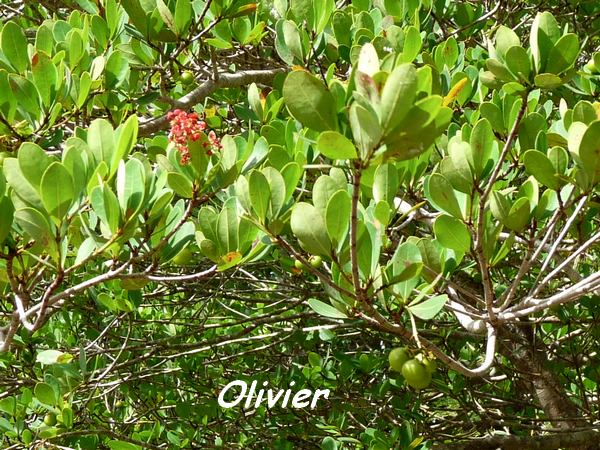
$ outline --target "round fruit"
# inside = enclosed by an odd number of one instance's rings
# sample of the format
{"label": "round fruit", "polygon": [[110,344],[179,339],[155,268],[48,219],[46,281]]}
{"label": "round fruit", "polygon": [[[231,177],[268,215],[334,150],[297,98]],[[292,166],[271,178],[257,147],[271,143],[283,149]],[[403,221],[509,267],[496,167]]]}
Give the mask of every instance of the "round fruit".
{"label": "round fruit", "polygon": [[407,384],[417,390],[423,389],[429,385],[431,381],[431,373],[427,369],[424,364],[415,359],[411,359],[406,361],[402,367],[402,374],[405,379]]}
{"label": "round fruit", "polygon": [[56,415],[53,413],[50,412],[46,414],[44,418],[44,424],[48,426],[52,426],[56,425],[57,422]]}
{"label": "round fruit", "polygon": [[172,259],[172,263],[176,265],[182,266],[189,265],[191,262],[193,257],[193,253],[187,247],[183,249]]}
{"label": "round fruit", "polygon": [[432,374],[436,371],[437,367],[437,365],[434,359],[422,358],[422,363],[430,374]]}
{"label": "round fruit", "polygon": [[322,259],[321,257],[317,255],[318,256],[311,256],[309,259],[309,261],[312,267],[315,268],[319,268],[322,264]]}
{"label": "round fruit", "polygon": [[184,85],[189,85],[193,83],[194,81],[194,76],[192,72],[188,71],[184,71],[181,75],[181,80]]}
{"label": "round fruit", "polygon": [[296,269],[301,270],[305,269],[304,268],[304,264],[299,260],[295,259],[294,261],[294,265]]}
{"label": "round fruit", "polygon": [[406,347],[401,347],[399,348],[395,348],[390,352],[388,357],[391,370],[398,371],[396,372],[401,372],[403,366],[410,358],[408,351]]}

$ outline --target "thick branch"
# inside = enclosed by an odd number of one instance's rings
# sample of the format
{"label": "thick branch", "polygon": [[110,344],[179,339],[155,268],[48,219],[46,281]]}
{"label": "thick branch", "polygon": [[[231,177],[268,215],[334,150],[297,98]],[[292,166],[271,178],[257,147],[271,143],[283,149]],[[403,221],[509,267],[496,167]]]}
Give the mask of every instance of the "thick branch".
{"label": "thick branch", "polygon": [[[272,69],[239,71],[234,73],[220,73],[218,79],[210,79],[179,99],[174,103],[175,107],[182,109],[188,109],[204,101],[204,99],[218,89],[237,87],[253,83],[270,84],[277,74],[286,72],[287,68],[276,68]],[[138,135],[142,137],[150,135],[158,131],[168,127],[168,119],[165,115],[140,124]]]}
{"label": "thick branch", "polygon": [[555,450],[561,448],[572,448],[576,446],[595,444],[600,440],[600,430],[583,430],[571,432],[538,436],[523,436],[497,435],[466,441],[462,441],[451,444],[440,444],[432,446],[432,450],[495,450],[499,448],[506,449],[516,449],[518,448],[532,450]]}

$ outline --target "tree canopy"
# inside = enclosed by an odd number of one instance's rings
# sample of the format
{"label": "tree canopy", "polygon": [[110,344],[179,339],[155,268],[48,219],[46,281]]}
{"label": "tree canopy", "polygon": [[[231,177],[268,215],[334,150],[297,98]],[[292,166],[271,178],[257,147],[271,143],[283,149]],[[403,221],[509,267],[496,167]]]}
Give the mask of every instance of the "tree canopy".
{"label": "tree canopy", "polygon": [[[597,1],[301,0],[17,0],[0,4],[0,442],[3,448],[136,450],[176,448],[371,449],[594,449],[598,446],[600,301],[600,5]],[[222,408],[218,393],[234,379],[278,390],[331,390],[311,409],[260,404]]]}

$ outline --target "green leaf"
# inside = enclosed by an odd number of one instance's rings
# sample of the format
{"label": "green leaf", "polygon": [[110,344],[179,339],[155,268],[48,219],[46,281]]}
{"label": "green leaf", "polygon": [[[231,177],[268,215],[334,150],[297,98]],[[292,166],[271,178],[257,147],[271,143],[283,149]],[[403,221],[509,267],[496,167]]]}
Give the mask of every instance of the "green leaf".
{"label": "green leaf", "polygon": [[441,215],[434,221],[434,230],[436,237],[442,246],[463,253],[468,252],[471,246],[471,235],[465,224],[460,220],[447,215]]}
{"label": "green leaf", "polygon": [[495,140],[493,130],[490,122],[485,118],[479,120],[475,125],[471,133],[470,141],[471,151],[468,155],[474,173],[477,179],[481,176],[486,165],[491,157]]}
{"label": "green leaf", "polygon": [[506,63],[509,70],[514,76],[523,81],[528,82],[531,71],[531,67],[530,58],[525,49],[520,46],[515,46],[510,48],[509,48],[506,54]]}
{"label": "green leaf", "polygon": [[405,242],[398,246],[391,260],[393,277],[388,283],[393,284],[401,282],[417,277],[422,270],[423,264],[421,253],[418,247],[414,244],[410,242]]}
{"label": "green leaf", "polygon": [[381,95],[380,116],[381,129],[386,133],[394,129],[406,116],[413,104],[417,91],[417,76],[415,67],[411,64],[402,64],[394,69],[390,74],[385,84]]}
{"label": "green leaf", "polygon": [[597,184],[600,180],[600,120],[592,123],[589,126],[582,136],[577,152],[583,168],[593,184]]}
{"label": "green leaf", "polygon": [[393,164],[382,164],[377,167],[375,172],[373,184],[373,197],[376,202],[385,201],[390,205],[394,205],[394,199],[398,192],[400,181],[398,177],[398,172],[396,168]]}
{"label": "green leaf", "polygon": [[337,129],[337,119],[335,101],[332,95],[323,84],[322,82],[312,75],[304,71],[292,71],[287,77],[284,83],[283,90],[283,97],[288,108],[292,116],[304,125],[317,131],[333,130]]}
{"label": "green leaf", "polygon": [[41,147],[33,143],[25,142],[20,147],[17,155],[21,172],[30,184],[38,190],[40,189],[40,184],[44,173],[51,163],[51,159]]}
{"label": "green leaf", "polygon": [[508,58],[507,53],[509,49],[516,46],[520,46],[520,42],[519,38],[515,32],[510,28],[502,25],[497,28],[495,39],[495,50],[498,56],[503,60],[508,62]]}
{"label": "green leaf", "polygon": [[559,75],[571,67],[576,61],[580,51],[579,40],[575,34],[569,33],[561,37],[556,43],[550,52],[545,71],[554,74]]}
{"label": "green leaf", "polygon": [[167,5],[165,4],[163,0],[156,0],[156,7],[160,16],[170,30],[177,34],[178,32],[173,16]]}
{"label": "green leaf", "polygon": [[334,178],[328,175],[321,175],[315,182],[313,186],[313,193],[312,198],[313,204],[321,214],[325,215],[326,208],[329,201],[333,194],[344,187],[337,183]]}
{"label": "green leaf", "polygon": [[351,198],[349,193],[345,190],[339,190],[332,195],[327,204],[325,216],[326,220],[327,233],[334,245],[337,247],[344,242],[349,229],[351,209]]}
{"label": "green leaf", "polygon": [[270,198],[271,196],[270,187],[267,179],[263,173],[257,170],[256,170],[251,173],[248,181],[249,187],[249,193],[251,205],[260,222],[264,222],[269,208]]}
{"label": "green leaf", "polygon": [[446,212],[455,217],[460,218],[463,216],[457,199],[451,184],[444,176],[434,173],[428,179],[426,185],[426,196],[436,209],[440,211]]}
{"label": "green leaf", "polygon": [[38,52],[32,57],[32,73],[34,82],[44,105],[49,108],[56,97],[56,93],[58,78],[57,70],[50,57],[44,53]]}
{"label": "green leaf", "polygon": [[269,207],[267,211],[267,218],[271,220],[276,218],[281,210],[285,202],[285,197],[286,193],[285,182],[279,171],[272,167],[264,167],[262,172],[268,182],[270,195]]}
{"label": "green leaf", "polygon": [[361,158],[366,160],[370,154],[377,146],[381,142],[382,132],[377,119],[373,113],[357,103],[353,103],[350,109],[349,118],[353,136],[356,143],[359,149]]}
{"label": "green leaf", "polygon": [[142,447],[128,442],[116,440],[112,440],[108,442],[108,445],[111,450],[142,450]]}
{"label": "green leaf", "polygon": [[128,160],[125,164],[122,159],[117,170],[116,185],[116,191],[118,200],[125,219],[128,219],[131,215],[137,211],[144,201],[145,189],[145,170],[143,164],[140,160],[134,158]]}
{"label": "green leaf", "polygon": [[238,249],[238,228],[237,205],[237,201],[235,197],[230,197],[225,203],[217,219],[217,231],[218,243],[221,249],[226,253],[233,252]]}
{"label": "green leaf", "polygon": [[563,84],[561,78],[556,75],[548,73],[542,73],[535,76],[534,81],[535,85],[540,88],[545,89],[553,89],[559,87]]}
{"label": "green leaf", "polygon": [[42,177],[40,190],[42,201],[48,213],[60,221],[65,217],[75,197],[73,178],[64,165],[58,162],[54,162],[47,168]]}
{"label": "green leaf", "polygon": [[505,195],[498,191],[492,191],[490,197],[490,209],[494,217],[503,223],[508,216],[510,211],[510,204],[508,200]]}
{"label": "green leaf", "polygon": [[309,307],[318,314],[325,317],[340,319],[345,319],[349,317],[345,314],[332,306],[321,301],[313,298],[308,300]]}
{"label": "green leaf", "polygon": [[115,146],[114,131],[110,123],[104,119],[96,119],[89,125],[87,136],[87,143],[95,159],[96,164],[104,161],[107,165],[111,163],[112,157],[115,151]]}
{"label": "green leaf", "polygon": [[73,355],[56,350],[46,350],[37,354],[36,358],[36,362],[46,365],[59,364],[64,364],[69,363],[73,359]]}
{"label": "green leaf", "polygon": [[513,231],[518,232],[522,230],[526,226],[529,221],[530,215],[530,203],[528,199],[524,197],[520,197],[522,198],[517,199],[510,209],[509,213],[503,222],[505,226]]}
{"label": "green leaf", "polygon": [[57,397],[55,392],[53,388],[48,383],[40,382],[35,385],[34,390],[34,394],[37,399],[42,403],[53,406],[57,404]]}
{"label": "green leaf", "polygon": [[408,308],[412,314],[419,318],[423,320],[429,320],[434,318],[442,309],[448,300],[447,294],[442,294],[430,298],[422,302],[415,305],[410,305]]}
{"label": "green leaf", "polygon": [[342,159],[354,159],[358,157],[356,148],[350,140],[341,134],[335,131],[325,131],[318,136],[317,143],[317,150],[326,157],[333,160]]}
{"label": "green leaf", "polygon": [[106,185],[102,186],[95,186],[92,190],[90,196],[90,202],[94,211],[98,217],[113,235],[117,230],[121,221],[121,212],[117,198],[113,191]]}
{"label": "green leaf", "polygon": [[506,65],[496,59],[491,58],[491,59],[486,60],[486,67],[498,80],[506,82],[515,80],[515,78],[510,71]]}
{"label": "green leaf", "polygon": [[537,150],[528,150],[523,156],[523,161],[525,165],[527,172],[534,176],[537,181],[550,188],[556,190],[560,188],[560,180],[555,176],[556,171],[551,161],[541,152]]}
{"label": "green leaf", "polygon": [[26,178],[23,174],[16,158],[6,158],[3,163],[3,172],[8,184],[12,187],[20,199],[37,208],[43,209],[41,199],[37,191]]}
{"label": "green leaf", "polygon": [[16,70],[22,74],[27,70],[28,63],[27,40],[21,27],[16,24],[12,21],[9,21],[3,26],[0,38],[0,47],[5,57]]}
{"label": "green leaf", "polygon": [[193,11],[192,8],[192,3],[188,0],[177,0],[175,8],[174,20],[176,32],[180,36],[187,31],[192,20]]}
{"label": "green leaf", "polygon": [[560,37],[560,29],[553,15],[549,12],[545,11],[537,14],[533,22],[530,34],[530,45],[533,57],[535,69],[538,74],[545,71],[546,65],[553,47]]}
{"label": "green leaf", "polygon": [[118,136],[115,149],[111,156],[109,178],[110,178],[116,173],[120,160],[124,159],[129,153],[137,141],[138,129],[138,120],[136,115],[132,114],[116,131],[117,136]]}
{"label": "green leaf", "polygon": [[192,198],[193,194],[193,184],[191,180],[187,177],[177,172],[169,172],[167,175],[167,182],[169,186],[178,195],[183,198]]}
{"label": "green leaf", "polygon": [[105,71],[105,86],[107,90],[113,89],[119,86],[124,81],[129,70],[129,61],[123,52],[116,50],[111,53],[106,62]]}
{"label": "green leaf", "polygon": [[35,242],[43,247],[49,247],[53,241],[53,237],[50,225],[43,214],[37,210],[32,208],[27,207],[17,210],[15,213],[15,222],[25,230],[29,236],[35,240]]}
{"label": "green leaf", "polygon": [[331,249],[331,243],[328,236],[324,219],[315,207],[305,202],[300,202],[295,205],[292,212],[290,225],[294,234],[298,239],[302,247],[308,252],[315,255],[329,256]]}
{"label": "green leaf", "polygon": [[7,237],[11,230],[14,217],[14,206],[9,197],[2,197],[0,200],[0,246],[2,245]]}

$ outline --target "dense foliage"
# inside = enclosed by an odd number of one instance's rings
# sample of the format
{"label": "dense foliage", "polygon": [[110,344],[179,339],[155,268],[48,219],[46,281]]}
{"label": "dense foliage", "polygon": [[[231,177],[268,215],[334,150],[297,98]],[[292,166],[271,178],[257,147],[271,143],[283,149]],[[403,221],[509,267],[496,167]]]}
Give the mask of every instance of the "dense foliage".
{"label": "dense foliage", "polygon": [[[444,0],[277,0],[254,3],[244,0],[21,0],[1,3],[0,62],[0,437],[1,448],[150,449],[174,448],[377,449],[597,448],[599,403],[600,197],[600,4],[596,1],[453,2]],[[216,398],[225,384],[236,379],[265,382],[273,389],[331,389],[331,395],[312,408],[220,407]]]}

